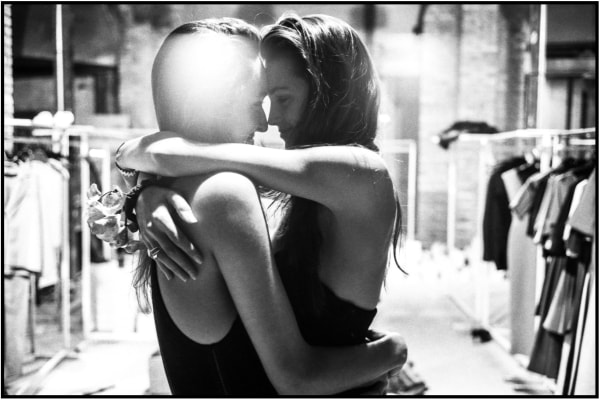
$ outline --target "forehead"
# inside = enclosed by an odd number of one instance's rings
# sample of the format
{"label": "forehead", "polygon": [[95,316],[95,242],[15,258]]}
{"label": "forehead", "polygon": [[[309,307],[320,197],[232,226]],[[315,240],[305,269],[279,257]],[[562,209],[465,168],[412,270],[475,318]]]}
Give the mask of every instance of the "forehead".
{"label": "forehead", "polygon": [[304,83],[304,81],[298,73],[298,69],[290,59],[286,57],[278,57],[276,58],[265,62],[265,70],[268,89],[269,93],[281,89],[287,89],[292,90],[299,85]]}

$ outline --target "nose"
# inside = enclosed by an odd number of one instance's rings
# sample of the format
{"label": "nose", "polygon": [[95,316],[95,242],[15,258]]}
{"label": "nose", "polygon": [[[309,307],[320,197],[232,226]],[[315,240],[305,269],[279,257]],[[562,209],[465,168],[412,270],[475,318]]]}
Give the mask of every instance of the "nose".
{"label": "nose", "polygon": [[261,110],[261,112],[259,112],[257,123],[256,131],[261,132],[266,132],[268,129],[267,119],[265,115],[264,111]]}
{"label": "nose", "polygon": [[280,116],[276,106],[275,108],[272,103],[269,112],[268,121],[268,125],[275,126],[279,126],[280,122]]}

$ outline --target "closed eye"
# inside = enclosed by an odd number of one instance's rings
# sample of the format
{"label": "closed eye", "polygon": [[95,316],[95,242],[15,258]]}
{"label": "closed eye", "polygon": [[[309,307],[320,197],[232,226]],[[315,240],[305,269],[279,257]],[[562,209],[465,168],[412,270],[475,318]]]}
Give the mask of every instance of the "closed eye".
{"label": "closed eye", "polygon": [[290,99],[289,97],[277,97],[276,100],[276,102],[282,105],[284,105],[288,103]]}

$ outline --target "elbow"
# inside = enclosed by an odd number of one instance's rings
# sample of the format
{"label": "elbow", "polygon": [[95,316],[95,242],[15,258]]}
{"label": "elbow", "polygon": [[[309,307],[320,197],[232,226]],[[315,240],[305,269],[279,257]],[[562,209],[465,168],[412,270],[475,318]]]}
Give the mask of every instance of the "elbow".
{"label": "elbow", "polygon": [[316,380],[319,378],[309,371],[308,368],[295,368],[288,365],[286,367],[281,369],[279,377],[273,380],[273,384],[279,395],[295,396],[325,395],[319,392]]}
{"label": "elbow", "polygon": [[132,168],[130,164],[131,164],[131,160],[129,148],[130,144],[130,141],[124,141],[118,148],[115,154],[115,162],[123,168]]}
{"label": "elbow", "polygon": [[115,162],[122,168],[129,169],[133,169],[137,171],[150,172],[154,172],[148,170],[145,157],[148,153],[144,146],[144,137],[125,141],[117,150],[115,154]]}
{"label": "elbow", "polygon": [[310,362],[308,355],[304,353],[304,357],[299,360],[296,358],[285,363],[276,369],[276,373],[271,380],[279,395],[298,396],[306,396],[325,395],[329,394],[327,388],[321,381],[322,377],[316,362]]}

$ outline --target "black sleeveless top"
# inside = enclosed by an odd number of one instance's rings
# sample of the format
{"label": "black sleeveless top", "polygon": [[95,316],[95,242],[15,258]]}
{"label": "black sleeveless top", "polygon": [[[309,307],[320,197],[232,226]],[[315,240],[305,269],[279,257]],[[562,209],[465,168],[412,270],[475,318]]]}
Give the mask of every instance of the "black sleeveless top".
{"label": "black sleeveless top", "polygon": [[[277,395],[265,372],[241,319],[237,317],[230,331],[220,342],[208,345],[200,344],[190,339],[178,329],[166,310],[160,291],[156,274],[156,268],[152,268],[151,282],[153,310],[159,345],[167,378],[173,395],[182,396],[210,397],[215,396],[272,397]],[[311,311],[306,294],[297,288],[294,277],[287,269],[278,263],[284,261],[276,255],[280,273],[303,337],[309,344],[329,346],[358,344],[367,342],[368,329],[377,310],[365,310],[337,297],[327,286],[323,285],[324,296],[322,305],[318,314]],[[366,388],[358,388],[339,394],[343,396],[360,395]]]}
{"label": "black sleeveless top", "polygon": [[[377,312],[377,309],[370,310],[364,309],[338,297],[327,285],[320,283],[321,297],[318,303],[318,311],[311,305],[311,301],[306,291],[299,282],[306,282],[302,277],[296,276],[304,271],[297,272],[286,265],[284,252],[280,252],[275,255],[277,267],[291,304],[302,335],[308,344],[318,346],[342,346],[362,344],[368,342],[369,328]],[[336,395],[343,397],[353,397],[361,395],[376,385],[360,387],[343,392]]]}
{"label": "black sleeveless top", "polygon": [[169,386],[173,395],[178,396],[209,397],[227,396],[242,397],[272,397],[277,395],[264,370],[258,356],[239,316],[236,319],[227,335],[219,342],[207,345],[195,342],[178,329],[168,312],[161,296],[155,267],[153,267],[151,277],[153,311],[160,350]]}

